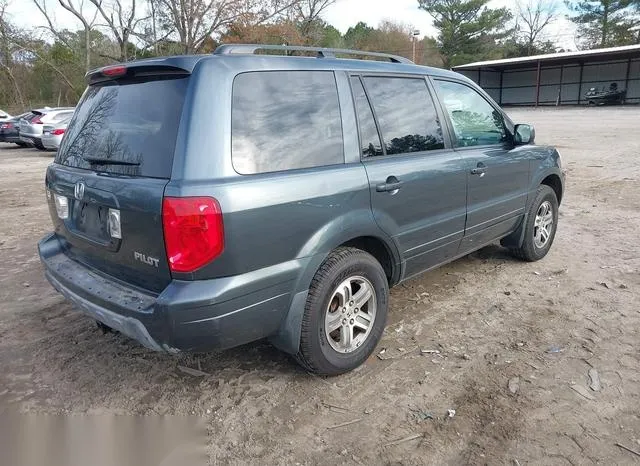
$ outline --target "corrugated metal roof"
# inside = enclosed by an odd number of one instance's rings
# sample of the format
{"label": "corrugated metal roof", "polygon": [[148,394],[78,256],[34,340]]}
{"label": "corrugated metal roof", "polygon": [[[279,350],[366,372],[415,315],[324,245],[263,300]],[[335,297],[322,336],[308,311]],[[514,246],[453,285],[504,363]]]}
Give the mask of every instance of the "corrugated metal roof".
{"label": "corrugated metal roof", "polygon": [[523,57],[476,62],[453,67],[452,70],[461,70],[491,67],[500,67],[520,64],[541,62],[548,61],[561,61],[565,59],[600,56],[614,55],[637,51],[640,55],[640,45],[630,45],[626,46],[596,49],[580,51],[564,52]]}

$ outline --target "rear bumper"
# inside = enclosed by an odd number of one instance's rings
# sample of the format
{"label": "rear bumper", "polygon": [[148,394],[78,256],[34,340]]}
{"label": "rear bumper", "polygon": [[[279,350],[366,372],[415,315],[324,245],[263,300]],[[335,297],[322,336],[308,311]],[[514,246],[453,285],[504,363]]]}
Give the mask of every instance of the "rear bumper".
{"label": "rear bumper", "polygon": [[55,136],[44,136],[41,138],[41,142],[44,147],[48,149],[58,149],[61,141],[61,137]]}
{"label": "rear bumper", "polygon": [[295,282],[304,264],[297,260],[241,275],[208,280],[188,281],[173,280],[159,295],[149,294],[96,271],[66,256],[57,237],[51,234],[42,239],[38,246],[46,277],[55,288],[84,313],[134,339],[149,349],[174,353],[182,351],[201,351],[229,348],[267,337],[276,333],[289,308]]}
{"label": "rear bumper", "polygon": [[17,133],[10,134],[6,134],[0,133],[0,142],[4,142],[11,143],[21,142],[21,140]]}

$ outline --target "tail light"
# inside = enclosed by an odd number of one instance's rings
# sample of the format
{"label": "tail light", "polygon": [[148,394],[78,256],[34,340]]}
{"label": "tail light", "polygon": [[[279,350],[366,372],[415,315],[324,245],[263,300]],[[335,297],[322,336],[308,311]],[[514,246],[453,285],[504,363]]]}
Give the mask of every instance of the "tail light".
{"label": "tail light", "polygon": [[35,117],[30,121],[30,123],[35,124],[43,124],[43,122],[41,120],[41,115],[39,115]]}
{"label": "tail light", "polygon": [[104,76],[113,77],[117,77],[122,76],[126,74],[127,69],[125,66],[121,65],[117,65],[108,67],[102,69],[102,73]]}
{"label": "tail light", "polygon": [[61,135],[65,133],[65,129],[55,129],[51,131],[51,135]]}
{"label": "tail light", "polygon": [[3,123],[0,127],[0,129],[9,129],[13,127],[13,124],[11,123]]}
{"label": "tail light", "polygon": [[185,273],[192,272],[213,260],[221,254],[224,248],[224,233],[222,212],[219,204],[214,198],[206,197],[164,197],[162,207],[162,216],[165,246],[170,269],[173,272],[180,272]]}

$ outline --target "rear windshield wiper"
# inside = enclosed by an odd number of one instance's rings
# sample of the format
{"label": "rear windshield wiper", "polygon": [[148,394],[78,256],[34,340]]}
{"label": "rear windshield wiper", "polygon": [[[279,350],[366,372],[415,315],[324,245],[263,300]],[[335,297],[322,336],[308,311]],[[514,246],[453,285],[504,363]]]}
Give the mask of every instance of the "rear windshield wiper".
{"label": "rear windshield wiper", "polygon": [[82,159],[92,164],[111,165],[137,166],[142,164],[139,162],[126,161],[120,160],[100,158],[82,157]]}

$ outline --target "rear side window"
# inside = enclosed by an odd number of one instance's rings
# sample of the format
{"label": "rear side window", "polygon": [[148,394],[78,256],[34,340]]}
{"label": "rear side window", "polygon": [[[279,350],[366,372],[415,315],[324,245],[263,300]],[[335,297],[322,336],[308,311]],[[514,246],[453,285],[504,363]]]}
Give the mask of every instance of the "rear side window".
{"label": "rear side window", "polygon": [[447,81],[436,80],[435,84],[438,92],[451,121],[456,139],[456,145],[461,147],[483,145],[499,144],[507,140],[507,136],[504,126],[502,114],[491,105],[475,90],[463,84]]}
{"label": "rear side window", "polygon": [[161,178],[170,178],[177,135],[185,95],[189,78],[139,81],[113,81],[88,87],[74,113],[55,159],[58,164],[116,174]]}
{"label": "rear side window", "polygon": [[382,135],[387,155],[419,152],[440,149],[444,149],[444,141],[441,127],[430,95],[424,79],[387,77],[365,77],[364,82],[372,102]]}
{"label": "rear side window", "polygon": [[252,174],[338,164],[344,162],[342,128],[337,89],[333,71],[278,71],[274,72],[251,72],[238,75],[233,83],[232,124],[232,159],[235,170],[242,174]]}
{"label": "rear side window", "polygon": [[351,77],[352,90],[354,98],[358,119],[360,135],[361,150],[364,157],[379,156],[383,155],[382,147],[372,111],[362,84],[359,77]]}

